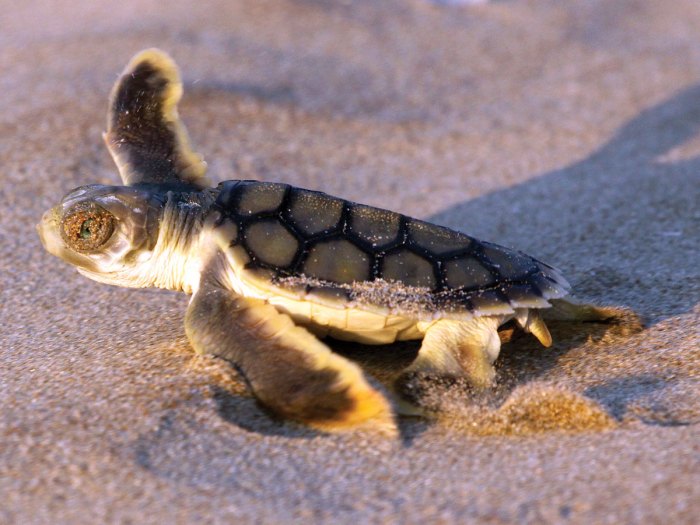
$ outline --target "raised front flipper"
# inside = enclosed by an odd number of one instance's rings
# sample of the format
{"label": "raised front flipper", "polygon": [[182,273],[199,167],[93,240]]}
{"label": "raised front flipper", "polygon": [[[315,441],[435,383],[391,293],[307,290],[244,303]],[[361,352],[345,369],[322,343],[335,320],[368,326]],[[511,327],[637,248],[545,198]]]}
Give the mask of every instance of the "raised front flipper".
{"label": "raised front flipper", "polygon": [[129,185],[144,183],[186,185],[199,189],[211,186],[205,176],[206,165],[201,156],[191,150],[186,130],[178,115],[177,105],[182,95],[182,86],[177,66],[168,55],[158,49],[148,49],[134,56],[112,90],[108,114],[108,129],[103,138],[118,167],[124,184]]}
{"label": "raised front flipper", "polygon": [[368,384],[358,366],[333,353],[330,349],[305,329],[294,324],[290,317],[277,311],[274,307],[260,300],[238,296],[212,281],[205,281],[193,297],[186,315],[186,333],[196,352],[214,355],[232,363],[244,376],[257,399],[271,411],[285,418],[301,422],[321,430],[339,430],[363,425],[391,433],[395,428],[391,408],[384,396]]}

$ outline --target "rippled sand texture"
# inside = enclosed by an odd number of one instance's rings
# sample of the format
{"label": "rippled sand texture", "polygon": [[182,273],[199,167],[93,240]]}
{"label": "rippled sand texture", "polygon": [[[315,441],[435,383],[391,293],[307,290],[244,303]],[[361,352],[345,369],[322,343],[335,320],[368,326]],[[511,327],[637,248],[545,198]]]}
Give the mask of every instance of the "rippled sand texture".
{"label": "rippled sand texture", "polygon": [[[377,523],[697,523],[700,519],[700,36],[700,4],[694,0],[549,1],[501,1],[461,6],[415,0],[374,2],[286,1],[190,3],[123,0],[119,2],[7,2],[0,20],[0,168],[1,186],[0,523],[286,523],[290,522]],[[401,420],[398,441],[366,433],[326,437],[268,419],[218,361],[193,358],[181,325],[188,297],[159,291],[115,289],[91,282],[42,251],[33,225],[68,189],[90,182],[116,183],[116,172],[101,139],[108,91],[127,60],[139,49],[155,45],[171,52],[183,69],[187,89],[181,109],[197,149],[206,156],[213,179],[252,178],[286,182],[393,209],[525,251],[561,268],[583,299],[635,308],[647,323],[642,333],[605,332],[600,326],[552,324],[555,344],[550,350],[517,333],[498,359],[498,389],[477,397],[459,382],[418,379],[411,386],[417,399],[440,414],[436,421]],[[364,362],[381,378],[391,362],[410,362],[416,345],[379,349],[344,345],[337,349]]]}

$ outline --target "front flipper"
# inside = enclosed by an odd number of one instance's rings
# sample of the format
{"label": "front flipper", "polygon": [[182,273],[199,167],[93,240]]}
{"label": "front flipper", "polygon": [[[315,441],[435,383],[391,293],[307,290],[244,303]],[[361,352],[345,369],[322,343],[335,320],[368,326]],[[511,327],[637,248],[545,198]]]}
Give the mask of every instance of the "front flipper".
{"label": "front flipper", "polygon": [[126,186],[142,183],[188,185],[197,189],[202,189],[211,185],[205,176],[206,165],[201,156],[191,150],[186,130],[178,115],[177,104],[182,95],[182,86],[177,66],[168,55],[158,49],[148,49],[134,56],[113,88],[108,113],[108,129],[104,136],[105,142],[119,169],[121,177]]}
{"label": "front flipper", "polygon": [[321,430],[339,430],[365,425],[391,434],[395,428],[392,411],[384,396],[368,384],[358,366],[333,352],[305,329],[294,324],[290,317],[277,311],[274,307],[260,300],[242,297],[211,282],[205,282],[192,299],[186,315],[186,333],[196,352],[214,355],[230,362],[241,371],[257,399],[270,410],[282,417],[304,423]]}

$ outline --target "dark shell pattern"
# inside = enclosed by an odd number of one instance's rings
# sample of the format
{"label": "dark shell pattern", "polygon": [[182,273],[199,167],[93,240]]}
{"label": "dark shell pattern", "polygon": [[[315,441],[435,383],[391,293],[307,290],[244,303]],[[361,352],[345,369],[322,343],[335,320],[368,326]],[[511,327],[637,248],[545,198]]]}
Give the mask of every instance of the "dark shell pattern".
{"label": "dark shell pattern", "polygon": [[242,245],[250,259],[246,269],[269,271],[274,286],[303,290],[310,299],[389,308],[394,311],[425,313],[438,311],[481,312],[506,308],[548,306],[547,300],[567,295],[569,285],[556,269],[525,254],[473,238],[462,233],[386,210],[350,202],[319,192],[293,187],[285,184],[251,181],[226,181],[217,187],[218,194],[212,209],[220,212],[219,225],[228,220],[236,224],[237,238],[231,240],[231,246]]}

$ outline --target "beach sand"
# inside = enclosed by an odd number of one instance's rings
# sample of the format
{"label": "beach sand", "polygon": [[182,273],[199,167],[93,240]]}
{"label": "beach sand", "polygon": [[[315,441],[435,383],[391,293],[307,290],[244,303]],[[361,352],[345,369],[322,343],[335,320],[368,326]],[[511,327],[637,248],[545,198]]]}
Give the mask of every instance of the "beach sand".
{"label": "beach sand", "polygon": [[[78,3],[65,1],[4,3],[0,23],[0,236],[3,256],[0,261],[0,523],[698,523],[700,515],[700,5],[695,0],[553,1],[500,1],[460,7],[415,0],[340,2],[317,0],[238,2],[135,1]],[[286,182],[424,218],[527,252],[560,268],[583,300],[632,308],[645,320],[643,332],[605,331],[601,326],[552,324],[555,346],[544,350],[527,336],[505,344],[497,365],[499,388],[476,400],[462,384],[425,380],[414,384],[416,398],[442,412],[438,421],[401,419],[398,440],[363,432],[326,436],[267,418],[220,361],[194,357],[183,332],[186,295],[156,290],[125,290],[89,281],[42,249],[33,225],[72,187],[89,183],[118,183],[118,175],[101,141],[108,91],[129,57],[151,45],[169,51],[183,69],[185,94],[180,111],[213,179],[248,178]],[[382,368],[390,355],[409,361],[415,345],[361,349],[345,343],[336,349]]]}

